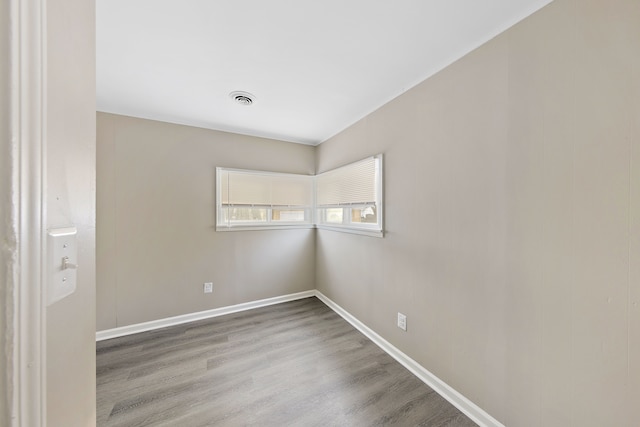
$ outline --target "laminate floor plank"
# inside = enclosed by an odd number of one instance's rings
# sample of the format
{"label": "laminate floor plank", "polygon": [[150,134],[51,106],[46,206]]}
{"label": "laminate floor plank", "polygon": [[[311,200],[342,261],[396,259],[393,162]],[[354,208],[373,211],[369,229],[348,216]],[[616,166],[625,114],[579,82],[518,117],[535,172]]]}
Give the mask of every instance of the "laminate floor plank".
{"label": "laminate floor plank", "polygon": [[97,343],[97,420],[100,427],[173,426],[197,427],[202,426],[390,426],[471,427],[474,423],[316,298],[309,298],[103,341]]}

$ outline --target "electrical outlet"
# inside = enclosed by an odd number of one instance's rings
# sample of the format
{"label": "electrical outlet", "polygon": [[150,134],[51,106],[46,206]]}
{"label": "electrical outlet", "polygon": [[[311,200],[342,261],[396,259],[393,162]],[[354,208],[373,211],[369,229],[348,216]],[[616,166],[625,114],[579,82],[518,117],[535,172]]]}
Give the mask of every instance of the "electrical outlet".
{"label": "electrical outlet", "polygon": [[397,327],[405,331],[407,330],[407,319],[406,315],[402,314],[403,313],[398,312],[397,317]]}
{"label": "electrical outlet", "polygon": [[203,287],[204,291],[204,293],[212,293],[213,289],[213,283],[211,282],[206,282]]}

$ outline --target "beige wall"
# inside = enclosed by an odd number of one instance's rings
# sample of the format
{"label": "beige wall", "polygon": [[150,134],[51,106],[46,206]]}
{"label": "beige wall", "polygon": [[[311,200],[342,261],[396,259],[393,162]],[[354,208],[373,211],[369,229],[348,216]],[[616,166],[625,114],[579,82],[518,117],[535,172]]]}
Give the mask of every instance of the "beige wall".
{"label": "beige wall", "polygon": [[[594,1],[558,0],[318,147],[317,172],[381,152],[385,155],[386,238],[381,239],[317,230],[317,288],[507,426],[640,426],[640,235],[640,143],[640,3],[636,0]],[[394,326],[398,310],[409,316],[407,333]]]}
{"label": "beige wall", "polygon": [[76,0],[49,0],[47,6],[47,155],[46,159],[47,175],[46,207],[48,228],[75,225],[78,229],[79,265],[76,292],[47,308],[47,422],[49,426],[95,426],[95,168],[95,11],[94,1]]}
{"label": "beige wall", "polygon": [[[287,230],[224,232],[215,232],[215,170],[216,166],[308,174],[314,171],[314,147],[103,113],[98,113],[98,249],[98,283],[97,308],[98,330],[101,330],[308,290],[315,288],[315,230]],[[203,294],[203,282],[214,282],[213,294]]]}

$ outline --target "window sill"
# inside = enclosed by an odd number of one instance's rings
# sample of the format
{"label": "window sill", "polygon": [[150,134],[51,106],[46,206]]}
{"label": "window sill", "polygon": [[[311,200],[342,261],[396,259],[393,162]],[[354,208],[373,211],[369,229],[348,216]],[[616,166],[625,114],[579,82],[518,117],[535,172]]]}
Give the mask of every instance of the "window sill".
{"label": "window sill", "polygon": [[271,225],[267,226],[255,225],[241,225],[226,227],[228,226],[216,226],[216,232],[223,232],[248,231],[274,230],[305,229],[313,229],[315,228],[323,230],[368,236],[370,237],[383,238],[384,236],[384,232],[379,230],[356,228],[341,226],[333,226],[310,224],[304,224],[300,225]]}
{"label": "window sill", "polygon": [[379,238],[384,238],[384,231],[378,230],[369,229],[361,228],[357,228],[342,226],[334,226],[320,225],[316,225],[316,228],[323,230],[362,235]]}
{"label": "window sill", "polygon": [[281,224],[283,225],[248,225],[226,226],[216,226],[216,231],[224,232],[241,231],[249,231],[272,230],[300,229],[311,229],[316,227],[312,224],[305,224],[287,225]]}

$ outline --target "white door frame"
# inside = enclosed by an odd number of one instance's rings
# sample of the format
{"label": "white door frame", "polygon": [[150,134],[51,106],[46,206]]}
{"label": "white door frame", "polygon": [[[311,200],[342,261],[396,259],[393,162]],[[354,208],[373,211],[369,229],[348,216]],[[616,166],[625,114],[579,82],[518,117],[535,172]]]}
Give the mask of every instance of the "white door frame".
{"label": "white door frame", "polygon": [[8,419],[9,426],[46,426],[46,329],[45,278],[44,274],[46,217],[45,203],[46,181],[46,0],[8,0],[2,8],[10,10],[0,20],[0,24],[9,34],[10,51],[8,81],[2,81],[3,85],[10,84],[10,95],[2,100],[2,111],[10,114],[9,130],[1,132],[10,148],[9,162],[10,171],[2,189],[10,192],[11,206],[7,206],[8,223],[6,237],[9,247],[2,255],[7,260],[6,327],[7,364],[5,375],[7,397]]}

